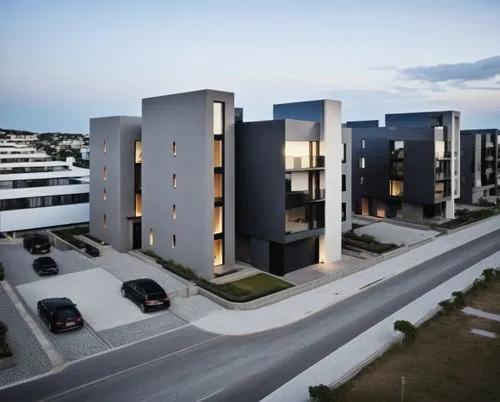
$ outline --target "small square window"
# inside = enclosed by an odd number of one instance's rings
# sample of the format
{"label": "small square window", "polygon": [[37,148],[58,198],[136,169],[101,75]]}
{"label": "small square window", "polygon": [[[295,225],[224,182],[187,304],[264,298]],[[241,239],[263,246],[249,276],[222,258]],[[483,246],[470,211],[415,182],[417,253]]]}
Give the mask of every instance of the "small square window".
{"label": "small square window", "polygon": [[176,236],[174,233],[172,236],[172,248],[175,248],[176,246]]}
{"label": "small square window", "polygon": [[107,192],[105,188],[103,190],[103,200],[106,201],[107,199]]}
{"label": "small square window", "polygon": [[365,149],[366,146],[365,139],[361,139],[361,148],[364,149]]}
{"label": "small square window", "polygon": [[154,232],[152,228],[151,228],[149,232],[149,245],[152,246],[154,245]]}
{"label": "small square window", "polygon": [[360,168],[364,169],[366,164],[365,163],[365,158],[363,157],[361,157],[359,161],[359,164]]}
{"label": "small square window", "polygon": [[103,216],[103,228],[106,229],[107,229],[107,216],[105,213]]}
{"label": "small square window", "polygon": [[172,185],[175,190],[176,188],[176,174],[173,174],[172,177]]}

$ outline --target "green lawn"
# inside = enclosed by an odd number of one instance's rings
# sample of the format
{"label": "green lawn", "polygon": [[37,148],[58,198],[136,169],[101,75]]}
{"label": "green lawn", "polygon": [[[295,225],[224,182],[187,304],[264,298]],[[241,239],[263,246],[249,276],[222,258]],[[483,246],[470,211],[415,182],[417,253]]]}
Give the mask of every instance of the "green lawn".
{"label": "green lawn", "polygon": [[272,276],[264,273],[260,273],[255,275],[232,282],[229,283],[231,286],[237,288],[243,292],[241,293],[249,294],[272,293],[293,287],[293,285],[289,283]]}

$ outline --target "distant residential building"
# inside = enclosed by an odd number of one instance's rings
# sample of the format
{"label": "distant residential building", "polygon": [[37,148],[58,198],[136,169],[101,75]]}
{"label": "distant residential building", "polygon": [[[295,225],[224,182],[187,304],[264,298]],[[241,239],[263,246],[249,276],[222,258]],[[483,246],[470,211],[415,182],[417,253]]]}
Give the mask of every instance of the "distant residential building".
{"label": "distant residential building", "polygon": [[89,186],[88,182],[89,170],[73,167],[74,159],[69,158],[65,161],[55,161],[44,152],[40,151],[36,148],[37,136],[23,136],[19,138],[12,134],[9,139],[0,141],[0,232],[13,232],[88,222],[89,212]]}
{"label": "distant residential building", "polygon": [[461,195],[458,201],[465,204],[477,204],[481,198],[489,196],[500,196],[500,130],[496,129],[479,129],[475,130],[461,130]]}
{"label": "distant residential building", "polygon": [[346,127],[352,127],[352,209],[357,214],[391,218],[396,217],[420,221],[426,218],[439,217],[453,218],[455,213],[455,199],[458,193],[456,168],[459,164],[455,155],[460,143],[458,132],[460,125],[460,112],[444,112],[413,113],[386,115],[386,127],[377,127],[373,121],[365,122],[347,122]]}

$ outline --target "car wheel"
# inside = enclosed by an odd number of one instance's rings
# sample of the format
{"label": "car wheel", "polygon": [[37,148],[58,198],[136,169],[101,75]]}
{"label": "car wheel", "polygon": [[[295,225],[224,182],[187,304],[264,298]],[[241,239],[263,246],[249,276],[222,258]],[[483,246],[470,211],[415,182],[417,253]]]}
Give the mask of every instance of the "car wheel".
{"label": "car wheel", "polygon": [[146,308],[144,304],[142,303],[141,302],[140,307],[141,311],[144,313],[146,312]]}

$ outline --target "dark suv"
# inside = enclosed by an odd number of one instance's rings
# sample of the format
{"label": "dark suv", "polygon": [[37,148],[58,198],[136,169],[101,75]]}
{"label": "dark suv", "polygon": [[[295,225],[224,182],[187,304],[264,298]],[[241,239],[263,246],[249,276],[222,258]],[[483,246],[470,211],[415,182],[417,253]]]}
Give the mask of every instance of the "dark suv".
{"label": "dark suv", "polygon": [[68,298],[63,297],[61,298],[51,298],[38,301],[37,306],[37,312],[40,317],[48,326],[49,332],[61,332],[81,328],[84,324],[82,316],[74,303]]}
{"label": "dark suv", "polygon": [[121,291],[122,296],[129,299],[139,306],[142,312],[145,312],[152,309],[166,309],[170,307],[170,301],[166,293],[162,287],[152,279],[143,278],[125,282],[122,284]]}
{"label": "dark suv", "polygon": [[34,260],[32,265],[35,272],[40,276],[45,275],[57,274],[59,271],[58,266],[54,259],[48,256],[44,256],[38,258]]}
{"label": "dark suv", "polygon": [[45,235],[39,234],[33,234],[31,235],[27,235],[23,240],[23,247],[27,250],[32,254],[41,253],[46,253],[50,252],[50,242],[49,238]]}

